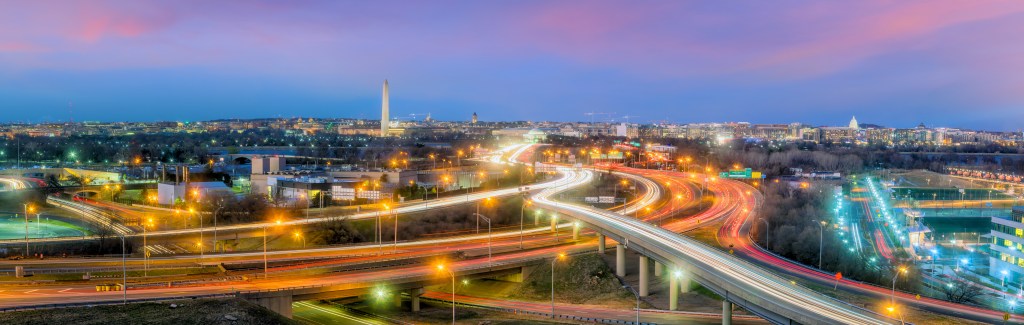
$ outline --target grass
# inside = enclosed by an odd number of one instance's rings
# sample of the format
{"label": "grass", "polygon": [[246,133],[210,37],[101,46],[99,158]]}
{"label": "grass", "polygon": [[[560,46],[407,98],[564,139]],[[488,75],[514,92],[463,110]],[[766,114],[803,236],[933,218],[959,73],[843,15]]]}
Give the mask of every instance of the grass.
{"label": "grass", "polygon": [[[555,269],[555,280],[556,302],[579,304],[586,304],[616,306],[633,306],[635,302],[633,294],[623,288],[613,272],[598,254],[571,255],[567,260],[557,262]],[[508,298],[538,301],[546,301],[550,299],[551,283],[551,272],[550,265],[545,263],[537,266],[517,289],[511,290]]]}
{"label": "grass", "polygon": [[[264,308],[239,299],[200,299],[150,303],[142,303],[123,305],[115,305],[24,311],[4,313],[0,314],[0,324],[12,325],[59,324],[94,325],[149,324],[167,324],[180,325],[203,324],[251,324],[255,325],[300,324]],[[226,320],[225,315],[231,315],[236,321]],[[170,304],[176,304],[177,308],[171,308]]]}

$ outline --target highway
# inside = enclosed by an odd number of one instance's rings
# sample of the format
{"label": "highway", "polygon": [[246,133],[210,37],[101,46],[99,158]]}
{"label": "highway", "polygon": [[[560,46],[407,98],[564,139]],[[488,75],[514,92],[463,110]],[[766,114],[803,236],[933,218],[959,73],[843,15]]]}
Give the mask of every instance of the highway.
{"label": "highway", "polygon": [[[835,274],[823,272],[814,268],[780,257],[753,243],[749,233],[751,226],[758,220],[754,208],[748,213],[739,213],[730,215],[719,232],[718,239],[722,246],[732,246],[738,255],[756,262],[762,266],[782,274],[794,276],[824,286],[836,285]],[[897,291],[895,297],[898,306],[911,306],[934,313],[989,323],[1003,323],[1003,312],[926,297],[917,298],[917,294]],[[845,278],[838,282],[838,289],[878,300],[881,306],[885,306],[892,293],[891,288],[874,285]],[[719,181],[723,186],[735,191],[742,191],[753,188],[744,183],[732,181]],[[761,206],[764,197],[757,193],[749,197],[747,203],[752,206]],[[1024,323],[1024,317],[1013,315],[1010,321],[1016,323]]]}
{"label": "highway", "polygon": [[[704,285],[710,287],[726,288],[726,296],[733,295],[747,302],[743,307],[772,321],[784,322],[779,316],[803,323],[833,324],[837,323],[852,324],[893,324],[899,321],[836,300],[795,284],[729,254],[645,222],[610,212],[582,206],[556,202],[549,198],[558,191],[548,188],[534,196],[535,203],[561,213],[567,214],[602,230],[616,234],[625,240],[625,244],[635,250],[639,249],[667,260],[690,273]],[[593,172],[561,168],[563,172],[580,184],[590,181]],[[718,198],[726,200],[743,194],[734,193]]]}

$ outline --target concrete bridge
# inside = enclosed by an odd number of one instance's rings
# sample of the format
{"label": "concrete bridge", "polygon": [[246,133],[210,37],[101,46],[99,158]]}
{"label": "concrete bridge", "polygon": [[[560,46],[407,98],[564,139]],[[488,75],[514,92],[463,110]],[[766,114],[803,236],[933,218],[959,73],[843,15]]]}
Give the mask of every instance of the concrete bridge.
{"label": "concrete bridge", "polygon": [[425,266],[415,269],[400,269],[396,272],[380,271],[381,276],[374,276],[372,281],[355,281],[343,283],[290,287],[252,291],[241,291],[237,293],[238,297],[262,306],[287,317],[292,318],[292,302],[374,296],[378,299],[392,299],[396,305],[401,305],[403,294],[409,297],[411,311],[419,311],[421,302],[420,296],[424,293],[424,287],[433,285],[446,284],[454,281],[452,277],[463,279],[496,278],[518,282],[522,282],[534,267],[544,259],[536,257],[532,257],[525,260],[487,265],[486,259],[473,261],[471,265],[454,269],[452,276],[447,272],[440,273],[432,266]]}
{"label": "concrete bridge", "polygon": [[[555,189],[546,189],[533,198],[537,205],[582,222],[599,233],[599,251],[604,251],[605,238],[616,240],[616,274],[621,277],[626,275],[625,249],[632,249],[642,256],[638,259],[640,276],[639,295],[647,296],[652,263],[656,274],[666,271],[670,277],[670,310],[677,310],[680,287],[690,281],[694,281],[723,297],[723,324],[730,324],[733,304],[737,305],[775,324],[899,324],[899,321],[837,300],[796,284],[720,250],[640,220],[604,210],[552,201],[548,197],[559,191]],[[756,209],[754,200],[743,196],[745,189],[738,185],[715,199],[736,201],[724,213],[740,213],[740,208]],[[592,175],[587,171],[567,171],[571,175],[575,174],[580,183],[588,182]],[[624,175],[642,183],[652,181],[636,176]]]}

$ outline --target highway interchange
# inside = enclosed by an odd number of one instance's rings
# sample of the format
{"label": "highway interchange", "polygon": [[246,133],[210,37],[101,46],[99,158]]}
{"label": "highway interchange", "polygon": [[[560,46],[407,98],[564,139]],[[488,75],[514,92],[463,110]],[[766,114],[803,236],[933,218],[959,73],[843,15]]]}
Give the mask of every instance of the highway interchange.
{"label": "highway interchange", "polygon": [[[531,186],[534,202],[560,214],[569,215],[602,232],[618,233],[627,244],[658,256],[668,264],[679,265],[681,271],[694,274],[703,285],[729,287],[734,294],[748,294],[746,301],[765,306],[803,317],[803,323],[891,324],[898,321],[875,312],[861,309],[827,297],[777,276],[773,272],[794,275],[806,280],[820,282],[832,276],[803,266],[771,258],[759,247],[750,242],[748,232],[762,198],[756,190],[744,183],[722,180],[708,183],[708,190],[716,195],[714,204],[696,215],[660,221],[661,227],[648,222],[665,217],[677,206],[669,204],[640,220],[627,216],[660,200],[663,196],[661,182],[667,183],[665,189],[686,198],[686,208],[694,204],[694,179],[704,176],[685,173],[619,168],[616,173],[634,180],[645,189],[642,197],[617,213],[551,200],[554,194],[588,182],[594,177],[594,171],[549,165],[563,176],[552,181]],[[444,246],[446,250],[479,251],[486,246],[486,235],[469,235],[398,243],[391,253],[376,257],[381,248],[374,244],[268,252],[268,257],[276,262],[269,279],[250,278],[246,280],[167,288],[144,286],[129,291],[129,299],[199,296],[213,294],[232,294],[240,291],[354,283],[381,283],[393,279],[413,277],[438,278],[431,268],[416,264],[333,274],[317,274],[310,278],[294,278],[289,272],[309,268],[328,268],[360,262],[368,263],[381,258],[407,258],[437,255],[436,248]],[[494,245],[502,252],[489,259],[478,255],[471,259],[449,262],[452,268],[461,271],[498,264],[549,258],[559,252],[592,250],[596,243],[591,238],[572,243],[569,239],[573,223],[561,223],[559,227],[562,241],[553,241],[551,230],[545,227],[532,227],[523,232],[528,248],[518,251],[520,231],[508,230],[496,233]],[[119,301],[120,292],[96,292],[91,284],[69,286],[41,286],[37,288],[0,291],[0,306],[9,307],[41,305],[53,303]],[[715,220],[725,220],[718,237],[723,245],[733,245],[740,254],[759,262],[759,267],[720,250],[677,234]],[[900,301],[930,310],[943,308],[970,319],[990,321],[1002,313],[929,299],[919,300],[901,294]],[[396,208],[398,213],[409,213],[520,193],[520,189],[514,188],[447,198],[425,204],[412,204]],[[257,263],[263,260],[263,252],[208,254],[201,263]],[[80,260],[51,260],[47,261],[19,261],[17,265],[36,265],[49,268],[82,264]],[[156,265],[174,265],[195,263],[195,255],[152,259]],[[880,288],[844,279],[841,285],[848,290],[877,294]],[[275,221],[264,224],[239,225],[220,227],[225,230],[253,230],[276,226]],[[199,228],[149,232],[149,236],[196,234]],[[513,159],[533,149],[530,145],[511,149]],[[94,259],[89,264],[109,266],[121,259]],[[291,265],[280,261],[301,261],[315,258],[325,259],[316,264],[308,261]],[[358,213],[352,218],[376,218],[377,212]],[[306,220],[294,220],[281,223],[300,224]],[[137,259],[132,259],[133,268],[141,262]],[[761,314],[771,320],[772,313]]]}

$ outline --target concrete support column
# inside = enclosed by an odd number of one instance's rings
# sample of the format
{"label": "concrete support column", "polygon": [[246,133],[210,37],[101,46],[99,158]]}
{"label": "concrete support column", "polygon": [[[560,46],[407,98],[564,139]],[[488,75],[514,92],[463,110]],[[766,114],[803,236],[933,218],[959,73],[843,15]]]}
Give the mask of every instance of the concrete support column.
{"label": "concrete support column", "polygon": [[557,218],[556,216],[552,216],[550,219],[550,225],[552,233],[557,231]]}
{"label": "concrete support column", "polygon": [[626,273],[625,266],[625,247],[621,244],[616,244],[616,275],[620,277],[625,277]]}
{"label": "concrete support column", "polygon": [[604,254],[606,249],[606,245],[605,241],[606,241],[605,235],[604,235],[600,233],[598,235],[598,253],[600,254]]}
{"label": "concrete support column", "polygon": [[659,262],[655,260],[654,263],[654,274],[657,278],[658,277],[662,276],[663,270],[663,268]]}
{"label": "concrete support column", "polygon": [[574,224],[573,227],[572,237],[573,241],[577,241],[579,240],[580,226]]}
{"label": "concrete support column", "polygon": [[732,309],[732,304],[731,302],[727,300],[723,300],[722,311],[722,324],[725,325],[731,325]]}
{"label": "concrete support column", "polygon": [[649,258],[640,254],[639,259],[639,297],[647,297],[649,294]]}
{"label": "concrete support column", "polygon": [[395,292],[393,296],[393,300],[395,307],[401,308],[402,306],[402,297],[401,292]]}
{"label": "concrete support column", "polygon": [[411,298],[411,304],[410,308],[412,312],[419,312],[421,308],[420,304],[421,296],[424,292],[424,288],[417,288],[408,292]]}
{"label": "concrete support column", "polygon": [[671,273],[670,278],[670,283],[668,287],[670,300],[669,303],[669,310],[672,311],[678,310],[679,290],[679,281],[678,277]]}

